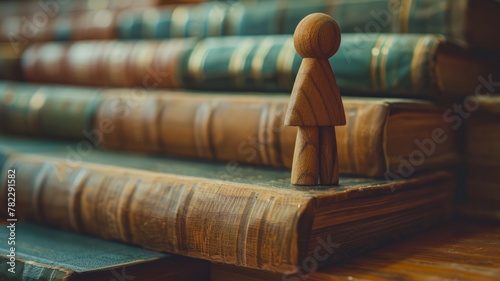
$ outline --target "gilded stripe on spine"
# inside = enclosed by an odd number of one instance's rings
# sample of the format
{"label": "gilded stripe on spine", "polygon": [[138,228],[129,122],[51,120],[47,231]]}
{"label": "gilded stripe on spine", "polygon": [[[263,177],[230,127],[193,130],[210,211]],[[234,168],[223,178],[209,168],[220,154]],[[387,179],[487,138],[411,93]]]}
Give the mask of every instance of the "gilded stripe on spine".
{"label": "gilded stripe on spine", "polygon": [[250,39],[246,39],[241,42],[240,47],[237,47],[229,61],[228,69],[229,73],[233,78],[236,85],[240,86],[244,86],[245,79],[244,74],[244,68],[246,64],[247,59],[250,51],[255,47],[254,40]]}
{"label": "gilded stripe on spine", "polygon": [[266,58],[274,44],[273,39],[272,37],[267,37],[258,47],[256,52],[251,63],[251,69],[252,77],[257,85],[261,85],[263,81],[262,76],[262,70],[264,63],[265,58]]}
{"label": "gilded stripe on spine", "polygon": [[191,54],[188,61],[188,70],[191,77],[193,79],[198,82],[202,82],[204,79],[204,72],[203,68],[206,57],[207,49],[205,42],[206,41],[202,41],[196,45]]}
{"label": "gilded stripe on spine", "polygon": [[387,79],[386,75],[387,69],[387,58],[390,51],[390,48],[393,42],[393,36],[388,36],[387,40],[386,40],[384,45],[381,50],[381,54],[382,54],[381,58],[380,67],[380,80],[381,89],[385,91],[387,88]]}
{"label": "gilded stripe on spine", "polygon": [[383,42],[384,42],[385,36],[381,35],[377,38],[377,40],[374,46],[371,51],[370,72],[370,76],[372,84],[372,89],[376,91],[377,89],[378,91],[377,74],[377,66],[380,53],[380,48]]}
{"label": "gilded stripe on spine", "polygon": [[184,37],[185,35],[185,29],[190,16],[189,12],[188,7],[180,5],[174,9],[174,10],[172,14],[172,20],[170,34],[172,38],[175,37]]}
{"label": "gilded stripe on spine", "polygon": [[409,29],[409,20],[412,4],[413,6],[412,0],[402,0],[401,6],[400,19],[400,32],[403,33],[407,33]]}
{"label": "gilded stripe on spine", "polygon": [[421,72],[421,55],[423,51],[426,38],[427,37],[421,37],[418,41],[415,47],[412,59],[411,66],[411,73],[412,89],[416,89],[419,87],[419,83],[421,83],[421,77],[422,79]]}

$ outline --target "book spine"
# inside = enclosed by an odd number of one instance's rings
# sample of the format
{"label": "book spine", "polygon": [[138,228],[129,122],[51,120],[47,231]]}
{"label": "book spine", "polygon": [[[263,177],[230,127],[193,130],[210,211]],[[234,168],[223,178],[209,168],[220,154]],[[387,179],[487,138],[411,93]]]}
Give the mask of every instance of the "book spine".
{"label": "book spine", "polygon": [[[199,0],[177,1],[150,1],[109,2],[103,6],[77,1],[82,5],[29,5],[25,12],[11,5],[0,8],[0,15],[4,14],[5,20],[0,20],[0,42],[22,42],[115,39],[157,39],[237,35],[241,36],[252,35],[293,34],[294,29],[301,19],[311,13],[319,12],[329,14],[338,21],[343,33],[412,33],[445,35],[457,41],[476,47],[498,49],[498,42],[491,43],[490,36],[472,34],[471,30],[479,31],[483,28],[490,29],[486,20],[477,25],[473,19],[477,19],[477,13],[490,8],[493,12],[488,14],[488,19],[492,19],[499,8],[497,4],[484,1],[458,0],[415,1],[403,0],[337,1],[262,1],[242,3],[238,1],[232,4],[217,2],[183,5],[187,2],[204,2]],[[47,17],[45,21],[35,18],[36,14]],[[182,4],[169,6],[153,7],[160,4]]]}
{"label": "book spine", "polygon": [[69,45],[54,43],[42,44],[31,46],[24,54],[22,60],[24,74],[27,80],[35,82],[56,83],[95,86],[137,86],[149,89],[161,87],[166,88],[176,88],[182,86],[182,80],[177,69],[180,61],[184,55],[194,43],[194,40],[171,40],[167,42],[129,42],[107,41],[103,42],[95,41],[77,42]]}
{"label": "book spine", "polygon": [[61,281],[68,280],[67,278],[74,273],[72,271],[64,269],[58,267],[54,267],[38,263],[32,261],[28,261],[21,259],[17,257],[15,263],[15,268],[14,272],[10,272],[7,270],[11,268],[9,264],[10,258],[6,255],[0,254],[0,279],[6,281],[28,280],[39,281]]}
{"label": "book spine", "polygon": [[312,1],[308,2],[300,1],[272,1],[252,3],[245,3],[237,2],[232,4],[214,3],[205,3],[198,5],[181,5],[157,8],[139,11],[123,11],[117,22],[118,38],[125,39],[142,39],[149,38],[161,39],[183,37],[204,37],[226,35],[248,36],[252,35],[293,34],[295,28],[302,18],[312,13],[326,13],[337,20],[343,33],[404,33],[437,34],[452,36],[458,39],[464,39],[466,28],[466,20],[469,0],[452,1],[448,0],[427,1],[385,0],[372,0],[368,1]]}
{"label": "book spine", "polygon": [[82,139],[87,131],[92,130],[93,122],[96,111],[100,101],[99,96],[99,90],[73,87],[56,87],[15,83],[0,82],[0,118],[4,121],[0,125],[0,131],[7,133],[25,134],[34,135],[78,139]]}
{"label": "book spine", "polygon": [[[203,95],[192,93],[161,92],[155,93],[131,89],[116,89],[100,90],[89,88],[62,87],[8,83],[0,83],[0,117],[5,121],[0,126],[0,131],[12,134],[25,134],[82,140],[89,139],[94,145],[112,149],[160,153],[170,155],[224,161],[232,161],[244,164],[258,164],[291,169],[297,129],[293,127],[285,127],[283,119],[289,99],[284,96],[269,97],[230,95]],[[343,99],[348,125],[336,128],[339,157],[339,169],[342,174],[381,176],[387,171],[387,159],[384,151],[385,131],[390,109],[385,103],[356,102],[349,99]],[[358,149],[358,147],[369,147],[372,149]]]}
{"label": "book spine", "polygon": [[41,7],[40,9],[33,12],[33,14],[13,16],[7,16],[0,20],[0,42],[9,42],[26,47],[33,42],[60,41],[79,40],[107,40],[116,38],[115,31],[117,11],[105,10],[90,11],[79,13],[72,13],[61,15],[55,15],[51,7],[48,12]]}
{"label": "book spine", "polygon": [[[340,89],[345,94],[390,95],[395,96],[430,95],[436,92],[436,85],[433,62],[437,47],[442,43],[443,37],[427,35],[345,34],[342,39],[342,43],[337,54],[331,58],[330,62]],[[186,64],[181,65],[182,72],[187,74],[187,85],[196,89],[213,90],[290,91],[302,60],[294,50],[292,37],[286,36],[268,36],[266,37],[256,37],[208,38],[201,41],[195,46]]]}
{"label": "book spine", "polygon": [[[38,222],[114,240],[140,245],[146,248],[248,267],[279,271],[295,271],[299,254],[298,245],[304,231],[299,231],[299,222],[309,216],[312,203],[311,197],[298,191],[284,192],[276,189],[198,178],[194,178],[85,163],[11,154],[3,167],[2,181],[6,176],[7,169],[16,169],[16,174],[23,175],[17,179],[16,192],[18,198],[16,202],[17,218],[30,219]],[[0,197],[5,197],[7,192],[6,184],[2,183]]]}
{"label": "book spine", "polygon": [[38,16],[42,17],[42,13],[50,17],[55,17],[64,16],[68,14],[75,15],[87,12],[102,11],[122,11],[138,9],[142,9],[171,4],[181,4],[205,2],[205,0],[132,0],[126,1],[116,0],[112,0],[97,4],[91,0],[67,0],[50,3],[48,3],[33,1],[0,1],[0,16],[14,16],[25,17],[29,20],[32,20],[32,16],[38,13]]}
{"label": "book spine", "polygon": [[168,6],[152,9],[148,9],[136,11],[127,11],[120,13],[116,24],[117,38],[122,39],[155,39],[178,38],[200,37],[221,36],[226,34],[225,29],[227,24],[226,20],[229,7],[227,4],[220,2],[210,2],[200,5],[176,5]]}
{"label": "book spine", "polygon": [[[54,43],[31,46],[22,57],[24,74],[28,81],[55,83],[68,83],[80,85],[107,86],[138,86],[146,89],[182,87],[203,90],[264,91],[291,91],[302,58],[296,54],[291,36],[285,35],[262,37],[231,37],[209,38],[198,41],[180,39],[163,42],[79,42],[67,45]],[[345,34],[337,55],[333,56],[330,61],[340,89],[346,95],[353,94],[405,96],[428,96],[438,92],[435,74],[435,58],[436,50],[443,40],[441,36],[419,35],[393,35],[375,34],[367,35]]]}
{"label": "book spine", "polygon": [[[382,94],[403,95],[428,95],[433,89],[435,83],[432,71],[434,54],[442,39],[435,36],[403,35],[388,35],[374,34],[365,36],[348,34],[343,36],[343,41],[338,53],[329,60],[340,88],[344,94],[354,93],[358,94],[363,93],[373,95]],[[211,38],[203,40],[196,45],[189,57],[188,63],[181,65],[183,73],[187,73],[187,77],[190,87],[198,89],[229,90],[245,90],[290,91],[302,59],[295,52],[292,38],[287,36],[268,36],[270,37],[228,38],[221,39]]]}
{"label": "book spine", "polygon": [[[102,146],[108,148],[161,153],[170,155],[199,158],[248,164],[255,164],[291,168],[297,128],[284,126],[284,116],[288,102],[288,97],[228,96],[210,96],[183,94],[159,95],[148,95],[134,105],[127,105],[133,98],[125,94],[131,91],[104,90],[104,99],[99,108],[95,120],[95,130],[102,133]],[[372,104],[351,102],[344,99],[344,106],[348,125],[337,128],[337,138],[339,157],[339,171],[343,174],[349,174],[373,176],[382,176],[387,170],[386,157],[384,151],[385,128],[389,114],[389,107],[383,103]],[[371,149],[357,149],[360,147],[368,147]]]}

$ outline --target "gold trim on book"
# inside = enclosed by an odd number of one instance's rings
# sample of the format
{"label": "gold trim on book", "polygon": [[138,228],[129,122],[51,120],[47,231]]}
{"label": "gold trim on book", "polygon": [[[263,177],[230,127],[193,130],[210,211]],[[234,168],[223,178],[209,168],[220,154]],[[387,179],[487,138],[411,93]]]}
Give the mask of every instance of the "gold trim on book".
{"label": "gold trim on book", "polygon": [[213,110],[218,104],[216,101],[214,102],[207,101],[209,102],[204,102],[198,106],[195,114],[193,130],[194,140],[196,151],[197,156],[203,158],[215,158],[211,149],[212,145],[211,129]]}
{"label": "gold trim on book", "polygon": [[409,27],[409,18],[412,5],[412,0],[402,0],[401,6],[400,19],[400,29],[401,33],[408,33]]}
{"label": "gold trim on book", "polygon": [[278,55],[276,67],[276,71],[278,76],[278,84],[280,88],[284,88],[288,87],[291,83],[292,79],[292,72],[293,62],[295,58],[295,50],[293,42],[293,38],[289,38],[284,42],[281,50]]}
{"label": "gold trim on book", "polygon": [[195,46],[190,57],[189,56],[188,65],[188,72],[191,78],[193,78],[195,81],[200,82],[204,80],[204,73],[203,68],[206,56],[207,50],[205,41],[203,40]]}
{"label": "gold trim on book", "polygon": [[244,84],[244,68],[246,64],[246,61],[250,52],[255,46],[254,40],[250,39],[244,39],[241,43],[241,45],[237,47],[230,59],[228,67],[229,73],[233,78],[236,85],[241,86]]}
{"label": "gold trim on book", "polygon": [[27,124],[29,131],[34,133],[38,133],[41,128],[40,129],[39,122],[39,112],[41,108],[45,105],[47,97],[43,92],[43,88],[39,88],[29,99],[29,109],[27,115],[27,120],[28,124]]}
{"label": "gold trim on book", "polygon": [[[157,48],[158,50],[158,44],[155,42],[149,42],[141,44],[139,41],[134,47],[132,54],[136,54],[135,60],[131,62],[137,69],[145,69],[152,66],[153,64]],[[136,77],[142,83],[145,77]]]}
{"label": "gold trim on book", "polygon": [[384,36],[383,35],[379,35],[374,46],[371,51],[370,73],[370,76],[373,90],[377,90],[378,89],[377,76],[376,74],[377,70],[377,65],[378,59],[380,52],[380,47],[384,40]]}
{"label": "gold trim on book", "polygon": [[238,35],[239,32],[236,29],[236,27],[240,27],[243,19],[243,17],[245,10],[244,6],[240,3],[236,3],[236,4],[231,5],[227,14],[226,21],[226,26],[227,35]]}
{"label": "gold trim on book", "polygon": [[429,38],[425,36],[419,39],[414,50],[414,51],[411,63],[411,74],[412,90],[416,89],[419,83],[420,75],[421,74],[417,72],[417,68],[419,68],[420,64],[420,58],[424,48],[424,41]]}
{"label": "gold trim on book", "polygon": [[380,85],[382,90],[386,90],[387,88],[386,74],[387,70],[386,67],[387,63],[387,59],[390,48],[393,42],[393,36],[388,36],[387,40],[386,40],[384,45],[381,50],[382,56],[381,54],[380,71]]}
{"label": "gold trim on book", "polygon": [[187,7],[186,6],[178,5],[174,10],[171,17],[172,21],[171,24],[170,37],[184,37],[185,33],[185,28],[189,19],[189,11]]}
{"label": "gold trim on book", "polygon": [[223,20],[226,16],[226,10],[227,10],[223,5],[222,3],[214,3],[208,14],[208,21],[207,36],[221,36],[222,34],[222,26]]}
{"label": "gold trim on book", "polygon": [[30,109],[34,111],[36,111],[43,107],[46,101],[46,97],[44,93],[43,93],[41,89],[39,89],[31,98],[29,102]]}
{"label": "gold trim on book", "polygon": [[273,45],[273,39],[272,37],[268,37],[262,41],[258,47],[256,52],[251,63],[251,73],[255,83],[258,85],[262,84],[262,69],[264,62],[265,59]]}

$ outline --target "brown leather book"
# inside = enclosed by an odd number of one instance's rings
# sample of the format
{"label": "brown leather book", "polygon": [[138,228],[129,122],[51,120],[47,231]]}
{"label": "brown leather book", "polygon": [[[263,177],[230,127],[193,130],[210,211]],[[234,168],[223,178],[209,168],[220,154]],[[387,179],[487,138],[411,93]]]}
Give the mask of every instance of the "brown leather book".
{"label": "brown leather book", "polygon": [[[131,90],[103,90],[103,100],[97,111],[94,124],[96,134],[100,132],[102,148],[121,149],[224,161],[235,161],[242,164],[255,164],[291,168],[297,128],[284,126],[285,113],[288,103],[288,96],[265,96],[217,95],[172,93],[167,95],[162,92],[133,98]],[[348,125],[337,128],[337,138],[340,173],[345,174],[392,178],[401,176],[406,177],[416,172],[439,168],[460,163],[457,133],[443,117],[444,110],[428,102],[414,100],[392,99],[343,98]]]}
{"label": "brown leather book", "polygon": [[[341,177],[339,186],[298,187],[290,185],[290,171],[258,168],[230,162],[220,164],[208,162],[141,156],[95,150],[83,143],[60,143],[1,138],[0,145],[12,152],[3,154],[0,194],[0,200],[7,201],[9,170],[15,170],[16,217],[113,240],[118,240],[152,249],[229,264],[280,272],[295,272],[308,256],[320,255],[319,264],[324,265],[356,255],[373,247],[385,240],[409,234],[445,219],[451,214],[454,188],[456,183],[453,173],[441,171],[416,176],[409,179],[389,181],[365,178],[351,178]],[[2,215],[6,215],[7,209],[1,209]]]}
{"label": "brown leather book", "polygon": [[[8,134],[18,133],[41,136],[84,140],[89,144],[111,149],[135,151],[221,161],[233,161],[243,164],[254,164],[285,168],[291,168],[297,128],[284,126],[284,117],[290,95],[244,95],[202,94],[195,92],[156,91],[152,92],[139,89],[107,89],[63,87],[27,84],[0,83],[0,117],[6,121],[0,124],[0,130]],[[461,160],[458,134],[451,126],[450,118],[455,117],[455,113],[443,118],[444,109],[424,101],[395,99],[343,98],[348,125],[337,128],[337,138],[339,158],[339,172],[343,174],[391,178],[408,177],[415,173],[458,164]]]}
{"label": "brown leather book", "polygon": [[173,39],[166,41],[132,41],[128,42],[112,41],[88,41],[63,44],[52,43],[32,45],[23,55],[23,73],[26,80],[33,82],[68,84],[90,86],[121,86],[131,87],[139,85],[147,89],[166,88],[182,88],[182,77],[178,69],[182,59],[185,55],[194,45],[196,41],[192,39]]}

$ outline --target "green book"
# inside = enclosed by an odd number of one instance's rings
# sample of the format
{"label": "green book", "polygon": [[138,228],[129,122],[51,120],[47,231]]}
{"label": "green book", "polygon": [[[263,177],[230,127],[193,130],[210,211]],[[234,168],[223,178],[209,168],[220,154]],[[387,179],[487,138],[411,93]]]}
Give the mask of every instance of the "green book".
{"label": "green book", "polygon": [[116,22],[117,36],[121,39],[161,39],[179,37],[202,37],[226,35],[253,35],[292,34],[299,21],[309,14],[319,12],[328,14],[337,20],[343,33],[371,33],[375,32],[394,33],[423,33],[444,35],[456,41],[476,47],[495,49],[500,47],[500,40],[487,35],[494,33],[493,27],[499,24],[496,15],[500,9],[498,2],[486,0],[473,1],[469,0],[365,0],[361,1],[317,0],[305,1],[279,0],[274,1],[235,1],[229,3],[211,2],[195,5],[182,5],[122,13]]}
{"label": "green book", "polygon": [[[211,37],[198,40],[192,48],[180,48],[188,39],[174,39],[161,43],[171,44],[175,52],[158,51],[158,41],[122,41],[112,42],[109,50],[135,50],[146,55],[130,56],[126,63],[116,64],[121,59],[108,59],[100,41],[88,41],[72,43],[47,43],[29,47],[23,55],[23,71],[31,82],[52,83],[70,83],[92,85],[94,81],[100,80],[99,86],[146,87],[183,87],[188,89],[221,91],[278,91],[290,93],[303,58],[296,53],[291,35],[270,35],[264,36]],[[498,66],[449,42],[439,35],[361,33],[357,34],[343,34],[339,51],[329,60],[342,95],[398,97],[430,97],[442,99],[473,94],[482,80],[499,81],[500,73]],[[43,55],[37,48],[48,49],[71,49],[55,59]],[[161,55],[172,56],[160,66],[154,57]],[[93,56],[87,58],[85,64],[76,63],[82,55],[96,52]],[[158,76],[161,80],[149,81]],[[168,79],[169,83],[159,84]],[[54,64],[62,66],[55,69]]]}
{"label": "green book", "polygon": [[[478,84],[478,77],[500,76],[500,69],[484,60],[465,51],[446,41],[443,36],[407,34],[377,34],[343,34],[339,50],[330,60],[336,80],[343,95],[358,95],[404,97],[408,96],[443,98],[451,96],[466,96],[475,92]],[[262,91],[281,91],[290,92],[299,69],[302,59],[295,51],[292,36],[286,35],[238,37],[216,37],[200,40],[180,64],[180,72],[184,74],[186,87],[202,90],[239,90]]]}
{"label": "green book", "polygon": [[94,115],[102,99],[99,88],[91,88],[36,85],[22,83],[0,82],[0,117],[3,121],[3,125],[0,125],[0,132],[22,134],[28,134],[36,136],[47,136],[61,138],[82,138],[82,130],[92,130]]}
{"label": "green book", "polygon": [[[142,280],[146,281],[155,280],[209,280],[209,265],[205,262],[164,253],[159,253],[116,242],[107,241],[79,234],[63,231],[25,222],[8,222],[0,227],[0,238],[5,243],[0,243],[0,280],[38,280],[42,281],[71,280]],[[13,241],[10,245],[6,242]],[[14,239],[7,239],[14,236]]]}

